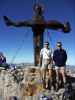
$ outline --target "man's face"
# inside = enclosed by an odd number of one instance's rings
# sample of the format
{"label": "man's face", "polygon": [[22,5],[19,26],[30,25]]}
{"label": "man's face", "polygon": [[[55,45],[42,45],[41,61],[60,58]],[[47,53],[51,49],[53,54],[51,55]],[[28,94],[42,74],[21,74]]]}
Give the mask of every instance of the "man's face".
{"label": "man's face", "polygon": [[57,49],[61,49],[62,48],[61,44],[57,43],[56,45]]}
{"label": "man's face", "polygon": [[50,46],[48,44],[44,44],[44,47],[47,48]]}

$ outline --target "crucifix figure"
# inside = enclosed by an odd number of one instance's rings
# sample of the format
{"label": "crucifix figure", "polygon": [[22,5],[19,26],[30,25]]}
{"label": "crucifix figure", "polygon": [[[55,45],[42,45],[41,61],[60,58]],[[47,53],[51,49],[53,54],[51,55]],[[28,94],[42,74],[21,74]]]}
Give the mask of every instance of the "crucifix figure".
{"label": "crucifix figure", "polygon": [[49,20],[47,21],[44,19],[43,12],[44,9],[43,9],[42,5],[38,4],[35,4],[33,8],[34,12],[34,14],[31,20],[19,21],[17,22],[13,21],[6,16],[3,17],[7,26],[22,27],[31,27],[33,32],[33,36],[34,50],[34,64],[36,67],[39,63],[40,54],[40,50],[43,46],[43,33],[45,29],[62,30],[60,31],[66,33],[70,32],[70,26],[69,22],[67,22],[64,24],[61,23],[61,22],[54,20]]}

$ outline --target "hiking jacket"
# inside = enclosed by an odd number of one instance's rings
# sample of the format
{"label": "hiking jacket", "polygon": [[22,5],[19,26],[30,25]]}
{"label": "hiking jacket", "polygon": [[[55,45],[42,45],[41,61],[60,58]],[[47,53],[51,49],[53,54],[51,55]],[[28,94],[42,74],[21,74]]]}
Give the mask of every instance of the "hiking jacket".
{"label": "hiking jacket", "polygon": [[67,58],[67,55],[65,50],[63,49],[56,49],[55,51],[54,49],[53,58],[53,59],[55,63],[55,65],[60,67],[61,66],[65,66]]}

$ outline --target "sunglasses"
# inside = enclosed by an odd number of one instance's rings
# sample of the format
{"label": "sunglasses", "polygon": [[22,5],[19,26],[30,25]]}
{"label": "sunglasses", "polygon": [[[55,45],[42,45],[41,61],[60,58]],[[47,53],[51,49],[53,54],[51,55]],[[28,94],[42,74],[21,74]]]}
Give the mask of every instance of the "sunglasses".
{"label": "sunglasses", "polygon": [[61,47],[61,45],[59,44],[55,45],[58,47]]}

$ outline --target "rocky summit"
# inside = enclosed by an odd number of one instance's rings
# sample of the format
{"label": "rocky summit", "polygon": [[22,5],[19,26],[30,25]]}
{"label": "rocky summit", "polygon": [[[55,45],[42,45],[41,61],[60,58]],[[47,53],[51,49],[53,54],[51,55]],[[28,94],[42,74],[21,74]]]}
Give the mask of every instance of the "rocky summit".
{"label": "rocky summit", "polygon": [[[15,69],[17,70],[9,70],[11,69],[6,70],[2,68],[0,68],[0,100],[74,100],[75,90],[74,77],[73,78],[71,73],[72,72],[68,70],[67,73],[68,76],[70,73],[71,77],[72,78],[68,77],[68,80],[71,80],[72,84],[71,83],[72,87],[72,90],[71,88],[69,92],[68,89],[70,88],[60,88],[57,92],[52,88],[51,90],[45,89],[44,90],[43,85],[41,77],[41,71],[39,67],[35,67],[31,66],[33,67],[20,68]],[[69,84],[68,83],[66,87],[68,87],[71,85]],[[75,73],[72,75],[74,76]]]}

